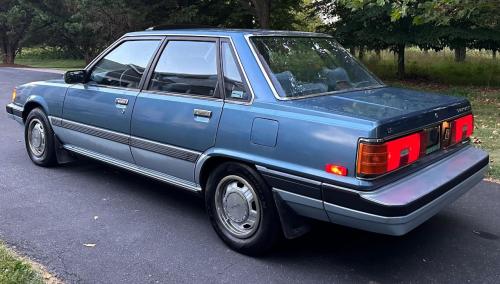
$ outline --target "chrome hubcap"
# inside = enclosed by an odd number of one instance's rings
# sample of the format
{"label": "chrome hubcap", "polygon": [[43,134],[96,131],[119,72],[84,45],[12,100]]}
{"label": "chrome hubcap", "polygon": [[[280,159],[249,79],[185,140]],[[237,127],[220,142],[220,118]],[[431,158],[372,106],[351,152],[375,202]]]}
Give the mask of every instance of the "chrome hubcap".
{"label": "chrome hubcap", "polygon": [[217,187],[215,196],[217,213],[219,219],[225,228],[234,236],[240,238],[248,238],[257,230],[260,220],[261,210],[258,198],[254,190],[247,181],[238,176],[232,175],[226,177],[220,181]]}
{"label": "chrome hubcap", "polygon": [[45,132],[43,125],[38,119],[32,119],[29,125],[28,132],[28,137],[29,147],[32,154],[38,157],[42,156],[45,150],[46,141]]}

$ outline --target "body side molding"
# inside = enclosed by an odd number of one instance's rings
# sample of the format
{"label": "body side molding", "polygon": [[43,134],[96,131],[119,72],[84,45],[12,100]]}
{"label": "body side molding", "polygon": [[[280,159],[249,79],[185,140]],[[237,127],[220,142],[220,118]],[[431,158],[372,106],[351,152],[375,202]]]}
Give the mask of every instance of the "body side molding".
{"label": "body side molding", "polygon": [[126,170],[137,173],[144,176],[148,177],[173,185],[195,192],[201,192],[201,188],[194,183],[177,178],[166,174],[141,167],[134,164],[123,161],[116,159],[94,152],[74,146],[70,145],[63,145],[64,149],[85,156],[89,157]]}
{"label": "body side molding", "polygon": [[123,144],[129,145],[133,147],[160,154],[183,160],[193,163],[197,161],[201,154],[200,152],[195,151],[167,144],[157,142],[137,137],[131,136],[126,134],[84,124],[52,116],[49,116],[49,120],[52,126],[56,126],[71,130]]}

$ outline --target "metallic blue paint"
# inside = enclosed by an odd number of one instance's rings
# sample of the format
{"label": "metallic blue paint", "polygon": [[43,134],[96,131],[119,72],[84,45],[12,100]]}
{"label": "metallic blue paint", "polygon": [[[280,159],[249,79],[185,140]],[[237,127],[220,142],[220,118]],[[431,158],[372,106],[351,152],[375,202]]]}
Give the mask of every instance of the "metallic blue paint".
{"label": "metallic blue paint", "polygon": [[[221,30],[217,29],[189,30],[149,31],[130,33],[125,37],[144,36],[199,36],[222,37],[230,40],[234,46],[254,95],[252,102],[237,103],[218,99],[94,86],[88,84],[68,85],[60,80],[31,83],[19,87],[15,104],[26,108],[31,102],[40,105],[48,115],[58,117],[120,133],[129,137],[137,137],[201,153],[196,162],[183,160],[108,140],[61,127],[53,127],[62,143],[79,147],[115,159],[125,161],[127,165],[136,164],[138,168],[154,170],[193,184],[200,184],[203,166],[213,158],[223,157],[241,161],[316,181],[320,183],[333,185],[347,192],[363,192],[389,186],[409,176],[417,176],[431,165],[457,152],[450,149],[435,154],[389,176],[374,180],[362,180],[355,177],[357,145],[360,138],[384,139],[459,115],[470,112],[470,103],[465,99],[388,87],[375,88],[369,90],[345,92],[287,101],[277,100],[245,37],[252,34],[263,35],[325,36],[320,34],[293,32],[246,30]],[[324,166],[331,163],[345,166],[348,172],[348,176],[337,176],[325,172]],[[212,113],[210,118],[194,116],[194,109],[208,110]],[[301,196],[282,194],[292,203],[299,204]],[[126,107],[115,105],[115,98],[127,98],[129,103]],[[448,179],[453,178],[453,173],[449,173]]]}
{"label": "metallic blue paint", "polygon": [[[123,134],[130,135],[130,127],[133,107],[139,90],[129,90],[117,88],[104,87],[92,84],[77,84],[70,87],[67,92],[64,102],[64,108],[62,118],[84,124],[105,129]],[[86,135],[68,135],[63,135],[62,142],[86,149],[93,150],[101,141],[92,136]],[[132,163],[134,162],[129,146],[115,142],[109,142],[115,145],[101,149],[106,152],[99,152],[102,154],[126,161]],[[128,99],[128,106],[120,105],[115,102],[117,98]],[[74,130],[67,130],[68,133]]]}
{"label": "metallic blue paint", "polygon": [[278,121],[274,120],[259,118],[255,118],[253,122],[251,136],[251,142],[255,144],[265,146],[272,147],[276,147],[278,133],[279,125]]}

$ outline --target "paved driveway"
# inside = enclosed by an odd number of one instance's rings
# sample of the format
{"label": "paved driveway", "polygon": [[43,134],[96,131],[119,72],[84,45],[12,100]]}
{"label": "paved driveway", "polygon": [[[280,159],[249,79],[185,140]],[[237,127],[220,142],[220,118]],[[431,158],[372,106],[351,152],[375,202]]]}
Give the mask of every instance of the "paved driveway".
{"label": "paved driveway", "polygon": [[[90,161],[79,161],[72,164],[49,169],[34,166],[25,153],[22,128],[4,114],[0,117],[0,238],[32,258],[40,262],[67,282],[100,283],[229,282],[235,283],[290,282],[474,282],[500,283],[500,185],[483,182],[455,203],[417,229],[403,237],[392,237],[363,232],[328,224],[317,224],[313,232],[302,238],[284,242],[271,254],[263,258],[249,258],[227,249],[214,233],[205,215],[202,200],[184,191]],[[57,74],[0,68],[0,105],[7,104],[13,86],[30,81],[61,77]],[[97,244],[92,248],[83,245],[88,243]]]}

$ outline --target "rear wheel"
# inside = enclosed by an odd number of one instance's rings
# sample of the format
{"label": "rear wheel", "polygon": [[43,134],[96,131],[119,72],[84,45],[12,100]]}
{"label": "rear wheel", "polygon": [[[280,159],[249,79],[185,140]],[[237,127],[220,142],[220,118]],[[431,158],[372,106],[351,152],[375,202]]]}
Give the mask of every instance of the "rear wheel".
{"label": "rear wheel", "polygon": [[281,234],[281,228],[271,191],[257,172],[253,168],[240,163],[228,162],[218,166],[208,179],[205,196],[207,211],[214,229],[224,242],[233,249],[244,254],[255,255],[261,254],[269,250]]}
{"label": "rear wheel", "polygon": [[46,166],[44,167],[55,165],[57,162],[55,151],[53,131],[45,114],[40,108],[34,108],[28,115],[25,125],[25,143],[28,154],[31,160],[36,164],[40,166]]}

